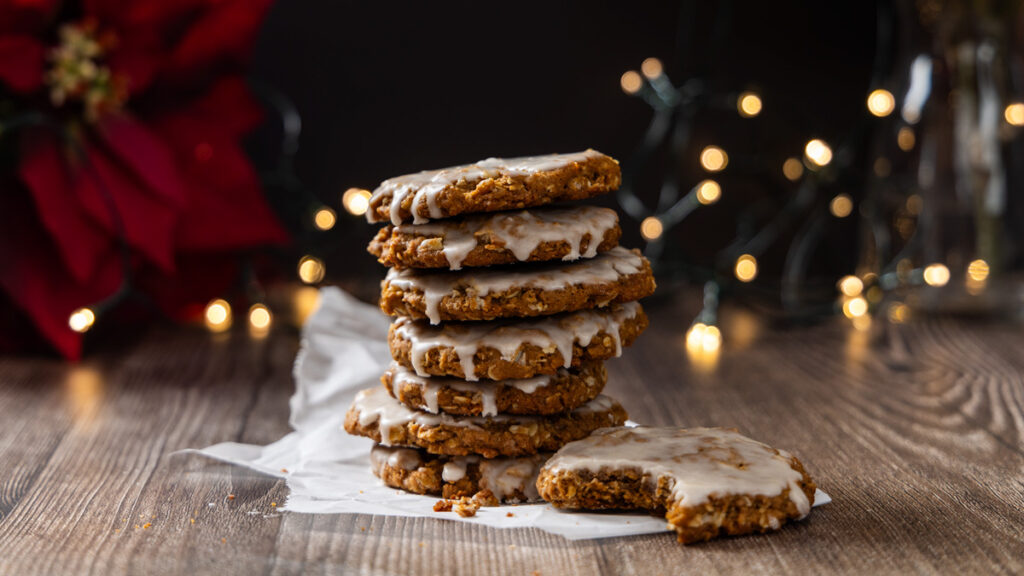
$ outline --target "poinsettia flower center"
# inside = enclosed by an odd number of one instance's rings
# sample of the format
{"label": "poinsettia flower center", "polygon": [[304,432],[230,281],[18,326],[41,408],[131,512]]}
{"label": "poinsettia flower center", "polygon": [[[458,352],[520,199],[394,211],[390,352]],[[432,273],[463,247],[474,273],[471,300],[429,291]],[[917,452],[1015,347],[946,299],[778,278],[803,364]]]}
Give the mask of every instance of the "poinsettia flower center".
{"label": "poinsettia flower center", "polygon": [[73,103],[81,105],[84,119],[88,122],[95,122],[102,114],[119,109],[124,103],[126,92],[123,81],[111,74],[110,68],[104,64],[103,58],[117,42],[112,33],[99,34],[94,20],[84,20],[79,22],[63,24],[59,29],[58,44],[51,49],[49,55],[50,67],[46,74],[46,82],[49,89],[51,103],[56,107],[60,108]]}

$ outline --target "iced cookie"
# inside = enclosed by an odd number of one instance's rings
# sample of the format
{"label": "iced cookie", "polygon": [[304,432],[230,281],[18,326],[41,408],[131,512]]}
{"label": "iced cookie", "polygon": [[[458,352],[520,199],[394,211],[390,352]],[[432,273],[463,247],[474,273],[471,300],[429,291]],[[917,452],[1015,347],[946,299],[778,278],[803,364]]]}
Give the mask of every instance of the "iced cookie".
{"label": "iced cookie", "polygon": [[656,287],[650,263],[639,252],[617,247],[592,259],[569,263],[551,263],[509,268],[464,270],[460,272],[434,272],[410,269],[391,269],[382,283],[380,308],[389,315],[429,319],[432,324],[448,321],[466,321],[489,320],[497,318],[542,316],[636,300],[652,294]]}
{"label": "iced cookie", "polygon": [[434,413],[442,412],[457,415],[535,414],[546,415],[567,412],[595,398],[604,388],[607,376],[602,362],[589,360],[576,369],[559,368],[555,374],[537,376],[530,378],[495,381],[485,380],[470,382],[456,378],[440,376],[428,377],[418,375],[413,371],[396,363],[381,376],[385,388],[402,403],[412,408]]}
{"label": "iced cookie", "polygon": [[556,507],[578,509],[642,509],[665,512],[670,527],[676,530],[680,542],[689,543],[707,540],[723,535],[738,535],[779,529],[786,521],[805,518],[810,512],[816,487],[800,462],[794,456],[743,436],[733,430],[718,428],[637,427],[599,430],[585,439],[565,445],[545,465],[537,479],[540,495]]}
{"label": "iced cookie", "polygon": [[482,490],[489,490],[500,503],[521,503],[539,501],[536,485],[537,475],[544,462],[551,456],[550,452],[516,458],[485,459],[475,455],[463,456],[441,456],[428,454],[420,449],[375,445],[370,454],[372,471],[387,485],[419,494],[439,496],[450,499],[473,496]]}
{"label": "iced cookie", "polygon": [[346,416],[344,427],[350,434],[368,437],[385,446],[395,445],[421,448],[430,453],[457,456],[476,454],[489,458],[501,456],[514,457],[556,450],[564,444],[584,437],[594,430],[608,426],[618,426],[625,422],[627,414],[619,403],[607,396],[600,396],[568,413],[548,417],[505,415],[486,417],[464,417],[429,413],[410,409],[397,401],[381,385],[358,393]]}
{"label": "iced cookie", "polygon": [[555,260],[571,261],[581,258],[591,258],[616,246],[621,235],[617,214],[612,209],[590,206],[568,208],[548,208],[468,216],[463,218],[416,225],[384,226],[370,243],[368,250],[385,266],[404,268],[445,268],[457,270],[462,268]]}
{"label": "iced cookie", "polygon": [[503,159],[491,158],[472,164],[410,174],[386,180],[374,191],[369,201],[368,222],[389,221],[396,225],[406,222],[421,224],[433,219],[447,218],[461,214],[512,210],[592,197],[617,189],[621,181],[621,171],[617,160],[593,150],[583,152]]}
{"label": "iced cookie", "polygon": [[629,346],[648,325],[648,319],[637,301],[600,309],[585,310],[537,319],[505,320],[482,323],[450,323],[434,327],[423,320],[397,318],[389,330],[389,345],[392,356],[397,362],[421,375],[452,376],[472,381],[482,378],[497,380],[530,378],[542,374],[555,374],[559,368],[579,367],[583,362],[618,357],[623,347]]}

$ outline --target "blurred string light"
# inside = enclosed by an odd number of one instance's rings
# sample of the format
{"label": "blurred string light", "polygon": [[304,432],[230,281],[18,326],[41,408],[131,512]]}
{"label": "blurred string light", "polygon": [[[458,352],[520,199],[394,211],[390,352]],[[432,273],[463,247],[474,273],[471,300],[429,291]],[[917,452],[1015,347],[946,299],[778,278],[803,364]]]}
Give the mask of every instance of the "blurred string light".
{"label": "blurred string light", "polygon": [[862,316],[868,313],[869,309],[867,300],[861,296],[857,296],[846,300],[843,306],[843,314],[848,318],[854,318]]}
{"label": "blurred string light", "polygon": [[758,94],[749,91],[741,94],[737,100],[737,110],[742,117],[749,118],[755,117],[760,114],[762,107],[762,101]]}
{"label": "blurred string light", "polygon": [[1004,112],[1004,116],[1008,124],[1015,126],[1024,126],[1024,103],[1020,102],[1015,102],[1006,106]]}
{"label": "blurred string light", "polygon": [[297,267],[298,275],[301,281],[307,284],[314,284],[318,283],[324,278],[326,271],[323,261],[316,257],[310,255],[306,255],[301,258]]}
{"label": "blurred string light", "polygon": [[799,159],[790,157],[786,159],[783,164],[782,170],[785,177],[789,180],[794,182],[800,179],[803,174],[804,167],[803,166]]}
{"label": "blurred string light", "polygon": [[700,155],[700,162],[703,168],[709,172],[718,172],[725,169],[728,164],[728,155],[723,149],[717,146],[712,145],[704,148]]}
{"label": "blurred string light", "polygon": [[734,267],[734,274],[737,279],[745,283],[754,280],[758,272],[758,266],[756,258],[749,254],[743,254],[737,258]]}
{"label": "blurred string light", "polygon": [[876,89],[870,93],[867,99],[867,106],[870,113],[877,117],[885,117],[891,114],[895,108],[895,99],[892,93],[887,90],[881,89]]}
{"label": "blurred string light", "polygon": [[835,196],[830,202],[829,209],[831,214],[837,218],[844,218],[852,214],[853,204],[851,197],[848,194],[842,193]]}
{"label": "blurred string light", "polygon": [[641,71],[644,77],[651,80],[658,78],[663,75],[663,66],[661,62],[658,58],[651,57],[644,60],[641,65]]}
{"label": "blurred string light", "polygon": [[69,317],[68,322],[69,327],[74,331],[80,333],[85,333],[94,325],[96,318],[95,314],[92,309],[85,307],[76,309]]}
{"label": "blurred string light", "polygon": [[322,231],[326,231],[332,229],[336,222],[336,213],[330,207],[323,207],[314,213],[314,223],[317,228]]}
{"label": "blurred string light", "polygon": [[253,333],[260,334],[268,332],[272,322],[272,315],[267,306],[261,303],[256,303],[251,306],[249,310],[248,317],[250,329]]}
{"label": "blurred string light", "polygon": [[620,78],[620,85],[623,91],[628,94],[635,94],[639,92],[643,85],[643,79],[639,73],[633,70],[631,70],[622,74]]}
{"label": "blurred string light", "polygon": [[220,299],[214,299],[207,304],[204,311],[204,321],[207,328],[212,332],[218,333],[223,332],[229,329],[232,323],[232,312],[230,304],[226,300]]}
{"label": "blurred string light", "polygon": [[360,216],[366,213],[369,206],[369,201],[371,194],[368,190],[357,188],[349,188],[344,193],[342,199],[342,204],[346,211],[355,216]]}
{"label": "blurred string light", "polygon": [[705,180],[698,185],[696,198],[702,205],[709,205],[718,201],[721,195],[721,187],[715,180]]}
{"label": "blurred string light", "polygon": [[649,241],[657,239],[663,234],[664,228],[664,224],[656,217],[652,216],[644,219],[641,223],[641,234],[644,239]]}
{"label": "blurred string light", "polygon": [[899,148],[904,151],[910,151],[915,146],[916,138],[913,129],[907,126],[905,126],[900,128],[897,134],[897,143]]}
{"label": "blurred string light", "polygon": [[839,290],[844,296],[853,297],[860,295],[864,288],[864,282],[858,277],[853,275],[849,275],[842,278],[838,283]]}
{"label": "blurred string light", "polygon": [[926,267],[923,274],[923,278],[925,283],[930,286],[937,287],[945,286],[950,281],[950,271],[946,265],[939,263],[935,263]]}
{"label": "blurred string light", "polygon": [[833,155],[832,150],[829,145],[820,139],[812,139],[805,145],[805,155],[809,162],[818,167],[823,167],[831,163]]}

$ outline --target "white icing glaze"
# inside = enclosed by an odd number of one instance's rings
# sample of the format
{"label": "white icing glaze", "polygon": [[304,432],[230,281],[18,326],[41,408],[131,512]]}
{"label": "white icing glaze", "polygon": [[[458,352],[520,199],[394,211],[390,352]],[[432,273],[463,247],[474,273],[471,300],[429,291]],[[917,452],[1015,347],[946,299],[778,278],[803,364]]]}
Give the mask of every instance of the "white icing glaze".
{"label": "white icing glaze", "polygon": [[393,363],[390,369],[393,389],[397,389],[401,386],[411,384],[421,388],[427,412],[439,413],[438,396],[441,389],[447,387],[467,393],[482,404],[482,415],[486,416],[498,414],[496,398],[498,388],[503,385],[518,389],[528,394],[534,393],[538,388],[549,385],[557,378],[569,378],[569,372],[561,367],[556,375],[545,375],[524,379],[511,379],[499,381],[486,381],[470,382],[457,378],[433,376],[421,376],[401,365]]}
{"label": "white icing glaze", "polygon": [[[358,411],[358,423],[363,428],[377,422],[381,438],[379,443],[385,446],[391,446],[390,438],[392,429],[414,422],[421,428],[431,428],[443,425],[454,427],[481,428],[490,423],[514,424],[535,422],[544,418],[540,416],[518,415],[474,416],[454,416],[446,414],[433,414],[408,408],[392,397],[384,387],[376,386],[357,393],[352,408]],[[575,409],[570,414],[577,415],[610,410],[617,403],[609,397],[602,395]]]}
{"label": "white icing glaze", "polygon": [[371,467],[375,474],[380,476],[382,470],[385,465],[395,468],[400,468],[410,472],[422,465],[423,460],[420,454],[416,449],[400,447],[384,447],[376,444],[372,449],[370,455]]}
{"label": "white icing glaze", "polygon": [[616,358],[621,354],[620,329],[623,323],[638,316],[642,310],[639,302],[631,302],[602,309],[586,310],[536,319],[492,321],[494,322],[447,324],[440,326],[432,326],[403,316],[395,320],[394,327],[397,336],[411,343],[411,362],[417,374],[427,376],[423,368],[424,357],[431,348],[451,347],[458,357],[466,380],[477,381],[475,355],[480,349],[489,348],[497,350],[505,361],[513,361],[524,344],[531,344],[551,353],[557,351],[561,356],[564,368],[571,365],[574,343],[584,347],[589,346],[596,335],[603,332],[614,340]]}
{"label": "white icing glaze", "polygon": [[[600,152],[589,150],[581,152],[506,159],[490,158],[476,163],[435,170],[413,173],[385,180],[373,193],[370,200],[371,206],[376,206],[384,197],[389,196],[389,216],[394,225],[402,224],[400,206],[407,197],[412,195],[411,208],[413,223],[420,224],[443,216],[438,204],[438,194],[447,187],[463,182],[474,183],[504,175],[527,176],[536,173],[560,169],[576,163],[603,156]],[[374,210],[367,210],[367,220],[372,223],[380,221]],[[426,215],[421,209],[426,203]]]}
{"label": "white icing glaze", "polygon": [[775,497],[789,487],[789,497],[803,518],[810,512],[810,502],[798,485],[803,475],[791,467],[788,454],[727,429],[717,428],[702,428],[644,427],[631,428],[609,428],[598,430],[586,439],[565,444],[546,465],[545,469],[552,472],[578,470],[596,471],[628,468],[641,470],[649,482],[656,483],[663,476],[673,479],[672,498],[686,506],[694,506],[708,501],[710,495],[746,494]]}
{"label": "white icing glaze", "polygon": [[560,290],[570,286],[614,282],[625,276],[640,272],[645,264],[643,257],[623,247],[617,247],[593,258],[569,264],[539,265],[522,270],[500,269],[469,270],[457,273],[443,272],[426,272],[414,269],[390,269],[384,281],[385,288],[389,285],[406,292],[418,292],[422,294],[427,316],[433,325],[441,322],[439,306],[445,297],[482,298],[492,293],[498,293],[514,289],[520,290],[531,289],[550,291]]}
{"label": "white icing glaze", "polygon": [[[581,257],[592,258],[597,254],[597,249],[605,234],[619,223],[615,210],[592,206],[580,206],[569,208],[546,208],[470,216],[460,220],[397,226],[397,231],[403,234],[441,238],[441,247],[451,270],[460,270],[465,257],[478,245],[478,238],[487,237],[490,242],[508,249],[518,261],[526,261],[542,242],[566,242],[571,248],[562,261],[576,260]],[[587,248],[583,251],[582,244],[587,239]]]}

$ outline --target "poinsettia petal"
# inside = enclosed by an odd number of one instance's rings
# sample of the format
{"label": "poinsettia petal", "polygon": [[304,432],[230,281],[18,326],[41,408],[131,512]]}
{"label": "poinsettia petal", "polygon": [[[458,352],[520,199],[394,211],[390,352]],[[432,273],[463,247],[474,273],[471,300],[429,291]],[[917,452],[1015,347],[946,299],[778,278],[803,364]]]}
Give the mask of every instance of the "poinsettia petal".
{"label": "poinsettia petal", "polygon": [[228,250],[287,243],[288,238],[263,197],[260,182],[248,158],[233,136],[222,131],[219,127],[184,114],[177,114],[157,122],[159,131],[175,150],[186,181],[189,200],[181,221],[177,245],[184,250]]}
{"label": "poinsettia petal", "polygon": [[44,74],[45,54],[45,47],[35,38],[28,36],[0,36],[0,81],[6,84],[14,92],[26,94],[34,92],[42,86]]}
{"label": "poinsettia petal", "polygon": [[105,147],[95,142],[86,142],[85,147],[85,158],[78,159],[74,190],[88,215],[116,238],[122,234],[132,249],[165,271],[172,271],[174,267],[174,235],[179,213],[179,207],[154,195],[132,171],[117,161]]}
{"label": "poinsettia petal", "polygon": [[88,282],[93,278],[111,244],[111,236],[86,215],[81,203],[73,192],[72,177],[57,136],[43,129],[25,130],[21,142],[19,176],[30,191],[40,219],[57,247],[61,260],[77,282]]}
{"label": "poinsettia petal", "polygon": [[7,190],[0,197],[0,227],[9,241],[0,242],[0,260],[5,263],[0,268],[0,286],[14,303],[28,316],[39,331],[61,354],[70,359],[78,359],[81,353],[81,335],[71,330],[68,325],[68,318],[75,309],[94,303],[107,297],[118,289],[123,278],[123,269],[112,245],[99,259],[101,266],[95,277],[86,282],[80,282],[60,264],[60,250],[46,234],[30,201],[21,194]]}
{"label": "poinsettia petal", "polygon": [[98,125],[96,131],[119,164],[129,171],[152,192],[158,195],[170,205],[179,207],[183,205],[185,200],[185,191],[184,184],[181,180],[173,153],[162,141],[145,126],[126,114],[112,114],[106,116]]}
{"label": "poinsettia petal", "polygon": [[254,97],[245,79],[238,74],[222,78],[212,85],[208,92],[198,99],[190,108],[190,114],[215,124],[237,137],[248,134],[262,122],[265,115],[262,106]]}
{"label": "poinsettia petal", "polygon": [[267,10],[271,4],[271,0],[222,0],[210,4],[191,25],[172,51],[161,74],[161,78],[173,84],[195,85],[207,81],[212,74],[246,64],[251,56],[252,47]]}
{"label": "poinsettia petal", "polygon": [[12,34],[20,34],[35,35],[41,33],[53,19],[60,4],[60,0],[0,0],[0,35]]}

